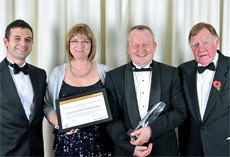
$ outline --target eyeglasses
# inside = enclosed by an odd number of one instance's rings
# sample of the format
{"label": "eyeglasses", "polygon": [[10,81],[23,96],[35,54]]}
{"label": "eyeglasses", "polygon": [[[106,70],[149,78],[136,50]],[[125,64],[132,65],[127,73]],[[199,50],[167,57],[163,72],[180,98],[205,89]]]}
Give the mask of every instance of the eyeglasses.
{"label": "eyeglasses", "polygon": [[91,41],[86,40],[82,41],[75,40],[71,40],[70,42],[72,45],[77,46],[81,44],[84,46],[89,46],[87,45],[91,44]]}
{"label": "eyeglasses", "polygon": [[210,37],[206,39],[201,41],[196,42],[192,42],[189,44],[191,48],[197,48],[201,46],[201,45],[206,46],[210,45],[214,40],[215,38]]}

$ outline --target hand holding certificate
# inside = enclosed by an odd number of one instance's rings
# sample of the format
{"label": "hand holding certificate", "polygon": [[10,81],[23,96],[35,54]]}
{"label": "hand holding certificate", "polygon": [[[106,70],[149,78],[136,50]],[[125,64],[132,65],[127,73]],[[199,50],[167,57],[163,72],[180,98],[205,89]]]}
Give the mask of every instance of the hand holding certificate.
{"label": "hand holding certificate", "polygon": [[57,110],[58,119],[59,127],[59,132],[64,132],[68,131],[72,129],[80,128],[84,127],[101,123],[112,120],[112,118],[106,94],[105,89],[101,89],[77,95],[56,100]]}
{"label": "hand holding certificate", "polygon": [[150,123],[154,121],[163,110],[166,104],[164,102],[160,102],[158,103],[153,105],[144,117],[138,124],[136,128],[134,130],[132,129],[128,129],[130,130],[126,133],[133,139],[136,140],[136,137],[130,135],[132,132],[137,130],[141,128],[141,127],[145,127],[146,126]]}

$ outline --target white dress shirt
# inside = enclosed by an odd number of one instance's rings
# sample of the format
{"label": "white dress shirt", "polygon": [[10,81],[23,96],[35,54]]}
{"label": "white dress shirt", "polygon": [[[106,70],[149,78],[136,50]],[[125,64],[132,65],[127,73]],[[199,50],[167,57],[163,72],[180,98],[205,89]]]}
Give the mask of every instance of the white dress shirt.
{"label": "white dress shirt", "polygon": [[[30,119],[30,114],[32,109],[33,103],[34,94],[31,82],[29,75],[25,75],[24,73],[20,71],[18,74],[14,74],[13,69],[14,68],[8,65],[11,74],[13,79],[22,104],[26,114],[27,118]],[[14,63],[9,60],[7,61],[11,62],[12,64]],[[26,63],[22,66],[23,67]]]}
{"label": "white dress shirt", "polygon": [[[215,73],[215,71],[213,71],[206,69],[203,73],[199,74],[197,71],[197,92],[199,104],[199,106],[201,118],[203,121],[203,116],[204,116],[207,104],[209,97],[210,91],[212,86]],[[217,62],[219,55],[217,52],[214,58],[213,62],[215,66],[216,68],[217,66]],[[203,66],[199,64],[198,64],[198,66]]]}
{"label": "white dress shirt", "polygon": [[[146,114],[148,110],[149,104],[150,89],[151,85],[152,71],[144,71],[142,72],[133,72],[134,82],[136,94],[137,101],[138,103],[138,107],[141,118],[142,119]],[[142,67],[140,67],[133,63],[136,67],[137,69],[138,67],[138,69]],[[150,64],[145,67],[143,68],[149,68],[150,66]]]}

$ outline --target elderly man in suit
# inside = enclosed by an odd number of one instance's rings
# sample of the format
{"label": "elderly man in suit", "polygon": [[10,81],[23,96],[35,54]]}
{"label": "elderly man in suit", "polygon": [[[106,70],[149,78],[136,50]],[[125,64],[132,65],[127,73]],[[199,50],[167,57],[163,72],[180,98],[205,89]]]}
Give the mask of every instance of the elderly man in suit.
{"label": "elderly man in suit", "polygon": [[180,151],[182,156],[230,156],[230,83],[230,58],[225,56],[217,49],[219,45],[219,37],[216,32],[215,28],[211,25],[206,23],[200,22],[193,26],[189,34],[188,40],[195,59],[187,62],[179,66],[179,70],[183,86],[184,94],[187,106],[187,116],[186,120],[179,128],[179,135]]}
{"label": "elderly man in suit", "polygon": [[32,49],[33,37],[33,32],[31,26],[23,20],[16,20],[7,26],[5,33],[4,44],[7,49],[7,56],[0,64],[0,156],[44,156],[43,146],[42,123],[45,111],[47,116],[54,111],[51,106],[44,106],[44,96],[46,89],[46,72],[42,69],[26,63],[26,58],[30,53]]}
{"label": "elderly man in suit", "polygon": [[[175,128],[183,122],[186,116],[186,106],[184,102],[178,70],[176,68],[153,60],[154,53],[157,46],[152,30],[148,26],[142,25],[138,25],[131,28],[129,34],[127,48],[132,61],[107,73],[105,83],[106,89],[111,110],[113,117],[113,121],[108,124],[108,131],[115,144],[115,156],[149,156],[147,155],[156,156],[178,156],[179,154],[175,130]],[[135,131],[130,135],[137,137],[135,141],[127,135],[127,131],[131,128],[135,128],[140,120],[144,117],[153,104],[160,102],[163,101],[166,105],[164,109],[157,118],[146,126]]]}

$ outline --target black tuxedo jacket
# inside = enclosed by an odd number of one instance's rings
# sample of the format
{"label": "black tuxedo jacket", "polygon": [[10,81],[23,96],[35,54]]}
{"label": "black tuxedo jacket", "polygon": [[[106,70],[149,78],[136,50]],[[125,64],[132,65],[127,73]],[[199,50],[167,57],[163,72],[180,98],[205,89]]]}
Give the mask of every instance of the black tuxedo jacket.
{"label": "black tuxedo jacket", "polygon": [[202,153],[205,156],[230,156],[230,140],[226,140],[227,137],[230,137],[230,85],[230,58],[225,56],[218,51],[219,57],[217,64],[214,80],[221,82],[221,87],[219,91],[214,87],[212,85],[207,105],[206,110],[202,121],[200,116],[196,84],[196,68],[197,64],[195,60],[190,61],[179,66],[180,75],[182,80],[184,93],[188,111],[187,118],[183,125],[179,127],[179,135],[180,151],[182,155],[193,156],[200,156]]}
{"label": "black tuxedo jacket", "polygon": [[26,115],[18,94],[17,90],[5,59],[0,64],[0,156],[44,156],[43,145],[42,127],[43,115],[44,96],[46,89],[46,72],[43,70],[29,64],[29,74],[34,92],[34,105],[31,112],[32,115],[30,120],[27,119]]}
{"label": "black tuxedo jacket", "polygon": [[[151,155],[160,156],[178,156],[178,148],[176,136],[175,132],[175,128],[181,124],[184,120],[186,116],[186,105],[185,105],[182,93],[178,70],[176,68],[160,63],[153,61],[152,68],[152,79],[149,103],[149,108],[154,104],[162,101],[166,103],[166,106],[163,111],[156,120],[149,124],[152,130],[151,142],[153,142],[153,147]],[[115,144],[115,156],[132,156],[134,152],[134,146],[130,144],[130,137],[125,133],[131,128],[135,128],[141,119],[139,113],[135,90],[134,83],[132,67],[132,63],[131,62],[127,64],[113,70],[112,70],[106,74],[105,85],[113,117],[113,121],[109,122],[107,129]]]}

